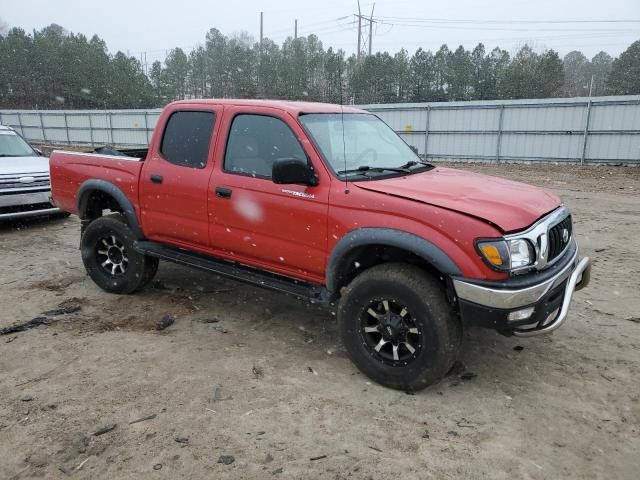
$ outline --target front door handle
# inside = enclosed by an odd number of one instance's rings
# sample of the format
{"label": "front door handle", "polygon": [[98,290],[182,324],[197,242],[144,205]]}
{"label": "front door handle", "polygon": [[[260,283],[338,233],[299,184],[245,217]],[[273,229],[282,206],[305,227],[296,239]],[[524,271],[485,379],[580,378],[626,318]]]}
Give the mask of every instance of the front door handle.
{"label": "front door handle", "polygon": [[230,188],[217,186],[215,189],[216,196],[222,198],[230,198],[232,194],[232,190]]}
{"label": "front door handle", "polygon": [[163,182],[163,177],[160,175],[156,174],[152,174],[150,177],[150,179],[153,183],[160,184]]}

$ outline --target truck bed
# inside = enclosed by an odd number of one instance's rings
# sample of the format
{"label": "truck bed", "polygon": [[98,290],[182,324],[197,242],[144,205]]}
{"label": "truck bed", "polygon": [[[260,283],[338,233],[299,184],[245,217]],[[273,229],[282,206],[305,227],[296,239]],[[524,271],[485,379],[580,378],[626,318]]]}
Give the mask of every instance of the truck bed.
{"label": "truck bed", "polygon": [[87,180],[104,180],[117,186],[129,199],[139,214],[138,180],[143,163],[143,159],[125,155],[113,155],[54,150],[50,155],[50,170],[52,189],[52,197],[54,204],[65,211],[77,214],[78,208],[77,194],[82,184]]}

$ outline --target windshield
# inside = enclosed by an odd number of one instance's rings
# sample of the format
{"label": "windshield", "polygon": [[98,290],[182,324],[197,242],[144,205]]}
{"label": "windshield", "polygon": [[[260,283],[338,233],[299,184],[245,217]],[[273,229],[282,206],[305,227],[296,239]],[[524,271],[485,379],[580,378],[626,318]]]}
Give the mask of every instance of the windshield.
{"label": "windshield", "polygon": [[300,119],[324,157],[334,172],[341,174],[355,174],[377,169],[396,169],[416,165],[422,165],[421,161],[411,148],[388,126],[375,115],[367,114],[308,114],[302,115]]}
{"label": "windshield", "polygon": [[12,132],[6,133],[0,131],[0,157],[8,157],[31,156],[37,156],[37,153],[30,147],[28,143],[19,136]]}

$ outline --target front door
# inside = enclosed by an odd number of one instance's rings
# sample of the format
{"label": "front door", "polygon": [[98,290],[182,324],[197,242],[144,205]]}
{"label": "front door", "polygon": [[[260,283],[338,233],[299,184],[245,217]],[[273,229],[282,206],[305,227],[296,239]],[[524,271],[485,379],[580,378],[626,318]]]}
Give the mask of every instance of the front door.
{"label": "front door", "polygon": [[305,135],[290,115],[277,109],[236,107],[226,110],[221,136],[227,133],[226,148],[219,152],[220,160],[216,162],[216,171],[212,178],[210,208],[214,219],[210,232],[212,247],[219,248],[240,262],[245,259],[273,271],[296,277],[319,281],[323,280],[326,261],[327,223],[329,180],[321,176],[318,186],[290,185],[277,185],[271,179],[271,171],[274,161],[281,158],[297,158],[311,162],[318,172],[319,160],[311,148],[306,152],[300,140]]}

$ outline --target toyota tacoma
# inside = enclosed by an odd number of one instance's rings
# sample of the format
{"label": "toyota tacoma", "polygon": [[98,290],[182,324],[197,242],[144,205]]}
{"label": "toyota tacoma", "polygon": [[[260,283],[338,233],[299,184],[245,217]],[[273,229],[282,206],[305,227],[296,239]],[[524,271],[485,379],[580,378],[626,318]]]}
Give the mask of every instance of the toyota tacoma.
{"label": "toyota tacoma", "polygon": [[356,108],[315,103],[247,100],[191,100],[172,103],[161,114],[148,150],[128,155],[54,151],[50,158],[53,200],[57,206],[81,218],[81,256],[88,273],[98,286],[110,293],[129,294],[144,287],[156,273],[159,260],[171,261],[276,290],[315,302],[337,304],[339,331],[349,357],[368,377],[388,387],[416,391],[442,379],[457,358],[465,325],[481,325],[508,335],[534,336],[554,331],[566,321],[572,295],[589,283],[589,258],[580,258],[569,211],[552,192],[521,183],[427,164],[377,116]]}

